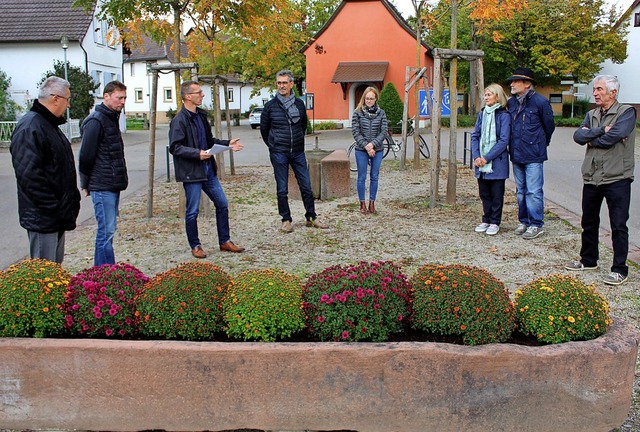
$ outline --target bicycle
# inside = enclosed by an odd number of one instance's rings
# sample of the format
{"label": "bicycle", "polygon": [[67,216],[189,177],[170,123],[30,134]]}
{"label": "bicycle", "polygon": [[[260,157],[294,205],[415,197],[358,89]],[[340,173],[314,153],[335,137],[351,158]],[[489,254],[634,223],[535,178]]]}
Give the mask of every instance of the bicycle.
{"label": "bicycle", "polygon": [[[395,139],[390,128],[384,141],[383,154],[383,159],[386,158],[390,151],[393,152],[394,158],[396,160],[401,149],[402,139]],[[355,148],[356,144],[354,141],[347,150],[350,163],[350,168],[353,172],[357,171],[357,167],[355,159]],[[419,148],[420,152],[424,158],[429,159],[430,157],[430,150],[424,138],[420,135],[419,138],[420,143]],[[413,126],[413,118],[408,119],[408,125],[407,138],[412,137],[415,130]],[[400,125],[401,121],[397,123]]]}

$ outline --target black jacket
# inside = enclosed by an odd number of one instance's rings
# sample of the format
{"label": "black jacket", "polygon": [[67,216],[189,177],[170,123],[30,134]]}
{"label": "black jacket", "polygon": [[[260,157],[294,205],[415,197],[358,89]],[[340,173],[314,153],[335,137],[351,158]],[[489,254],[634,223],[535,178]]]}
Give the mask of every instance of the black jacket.
{"label": "black jacket", "polygon": [[79,155],[79,175],[81,188],[91,191],[103,191],[118,192],[126,189],[128,185],[128,178],[124,152],[124,144],[119,127],[119,113],[108,108],[103,104],[96,106],[95,111],[86,118],[82,125],[82,143]]}
{"label": "black jacket", "polygon": [[51,233],[75,229],[80,207],[80,194],[78,190],[74,156],[69,142],[58,126],[65,123],[64,118],[56,117],[36,99],[31,109],[18,123],[12,135],[10,149],[17,182],[18,208],[20,223],[25,230],[43,233]]}
{"label": "black jacket", "polygon": [[[209,163],[211,164],[215,174],[217,174],[217,168],[214,156],[206,160],[200,160],[200,150],[197,139],[197,129],[189,111],[183,107],[177,114],[171,122],[169,132],[169,140],[170,144],[169,151],[173,155],[176,181],[181,182],[200,182],[206,180],[204,164]],[[205,110],[197,108],[196,113],[200,115],[205,125],[206,133],[207,147],[211,148],[214,144],[229,145],[229,140],[220,140],[213,137],[210,124]]]}
{"label": "black jacket", "polygon": [[266,103],[261,114],[261,119],[260,128],[262,139],[268,147],[270,152],[282,153],[289,152],[293,153],[304,152],[305,138],[307,123],[306,107],[301,99],[295,98],[295,104],[300,113],[300,120],[296,123],[290,123],[288,114],[276,96],[272,99]]}

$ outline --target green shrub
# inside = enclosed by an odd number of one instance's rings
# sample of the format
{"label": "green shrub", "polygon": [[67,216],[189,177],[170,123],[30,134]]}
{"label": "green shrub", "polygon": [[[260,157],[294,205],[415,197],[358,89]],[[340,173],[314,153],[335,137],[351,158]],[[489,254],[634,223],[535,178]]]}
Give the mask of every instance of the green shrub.
{"label": "green shrub", "polygon": [[170,339],[199,340],[212,340],[215,333],[223,330],[221,302],[231,282],[231,277],[219,267],[211,263],[199,261],[185,263],[157,275],[146,284],[142,293],[136,300],[140,319],[140,333],[149,337],[158,337]]}
{"label": "green shrub", "polygon": [[575,278],[562,275],[552,275],[539,278],[529,283],[515,293],[518,326],[522,333],[534,336],[541,342],[556,343],[571,341],[592,339],[604,334],[608,326],[612,322],[609,313],[609,306],[605,298],[594,290],[594,288]]}
{"label": "green shrub", "polygon": [[[467,128],[474,127],[478,116],[468,115],[457,115],[457,126],[461,128]],[[450,117],[441,117],[441,125],[444,127],[450,127]]]}
{"label": "green shrub", "polygon": [[107,264],[86,269],[74,276],[69,283],[64,309],[66,313],[66,320],[65,327],[76,334],[91,336],[121,337],[136,334],[139,321],[134,300],[141,294],[144,284],[149,280],[142,272],[130,264],[121,263],[112,265]]}
{"label": "green shrub", "polygon": [[380,93],[380,96],[377,104],[384,110],[387,117],[389,129],[394,133],[399,133],[402,129],[401,124],[403,116],[404,105],[393,83],[389,82],[384,87]]}
{"label": "green shrub", "polygon": [[360,341],[367,340],[379,342],[388,340],[390,334],[401,332],[410,313],[410,288],[406,276],[390,261],[368,263],[363,261],[350,266],[335,265],[309,277],[304,292],[304,304],[309,332],[323,341]]}
{"label": "green shrub", "polygon": [[223,301],[223,311],[227,334],[231,337],[247,340],[256,340],[268,342],[287,338],[304,329],[305,321],[302,309],[302,286],[299,278],[278,269],[264,269],[262,270],[248,270],[235,277]]}
{"label": "green shrub", "polygon": [[316,130],[334,130],[338,129],[338,126],[336,122],[330,121],[323,121],[325,122],[321,122],[315,123],[314,128]]}
{"label": "green shrub", "polygon": [[413,328],[442,335],[462,336],[464,344],[474,345],[507,341],[515,327],[515,310],[504,284],[487,271],[481,268],[456,264],[447,266],[434,264],[427,264],[416,271],[410,282],[414,291],[413,310],[411,321]]}
{"label": "green shrub", "polygon": [[5,271],[0,272],[0,337],[43,337],[60,335],[64,330],[65,317],[62,307],[71,274],[66,271],[57,263],[41,259],[28,259],[11,266]]}

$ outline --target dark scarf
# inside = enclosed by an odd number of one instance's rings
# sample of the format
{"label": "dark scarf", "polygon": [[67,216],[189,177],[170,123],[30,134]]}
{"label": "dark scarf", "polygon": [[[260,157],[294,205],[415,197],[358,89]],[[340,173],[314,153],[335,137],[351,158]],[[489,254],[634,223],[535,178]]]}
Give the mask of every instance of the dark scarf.
{"label": "dark scarf", "polygon": [[377,102],[372,106],[370,107],[366,106],[368,105],[363,105],[362,110],[363,115],[367,118],[370,119],[375,118],[378,113],[379,109]]}
{"label": "dark scarf", "polygon": [[284,97],[278,93],[277,97],[280,103],[281,103],[287,114],[288,119],[290,123],[297,123],[300,119],[300,113],[298,109],[295,104],[295,96],[292,91],[288,97]]}
{"label": "dark scarf", "polygon": [[66,123],[66,119],[63,117],[57,117],[43,105],[39,101],[38,99],[35,99],[32,106],[30,110],[35,112],[41,115],[51,124],[55,126],[58,126]]}

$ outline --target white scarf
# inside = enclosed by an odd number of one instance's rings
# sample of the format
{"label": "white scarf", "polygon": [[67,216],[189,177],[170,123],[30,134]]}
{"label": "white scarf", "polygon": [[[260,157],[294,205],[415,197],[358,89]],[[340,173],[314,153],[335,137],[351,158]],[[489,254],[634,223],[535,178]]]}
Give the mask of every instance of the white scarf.
{"label": "white scarf", "polygon": [[[497,141],[495,114],[496,110],[501,107],[500,103],[497,103],[491,106],[485,106],[482,120],[480,146],[480,156],[483,157],[493,148]],[[488,161],[485,165],[479,168],[479,172],[491,173],[493,172],[492,167],[492,162]]]}

